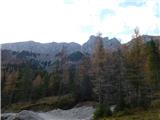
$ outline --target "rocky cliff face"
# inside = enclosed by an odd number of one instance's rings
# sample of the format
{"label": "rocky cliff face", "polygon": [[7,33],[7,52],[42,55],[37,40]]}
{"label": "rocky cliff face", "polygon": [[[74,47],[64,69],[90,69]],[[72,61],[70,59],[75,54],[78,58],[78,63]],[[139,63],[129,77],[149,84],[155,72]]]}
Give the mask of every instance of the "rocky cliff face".
{"label": "rocky cliff face", "polygon": [[[108,39],[108,37],[104,37],[103,39],[102,37],[104,48],[112,51],[113,51],[117,50],[121,45],[121,44],[116,38]],[[96,42],[96,36],[91,35],[89,39],[86,43],[83,44],[82,49],[83,52],[91,54],[92,52],[93,54],[93,50],[95,46]]]}

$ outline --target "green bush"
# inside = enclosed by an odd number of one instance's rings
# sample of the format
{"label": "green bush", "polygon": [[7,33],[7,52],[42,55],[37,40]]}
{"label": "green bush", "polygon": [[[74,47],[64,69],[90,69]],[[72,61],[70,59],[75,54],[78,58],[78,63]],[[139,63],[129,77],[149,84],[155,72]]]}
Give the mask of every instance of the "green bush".
{"label": "green bush", "polygon": [[[75,104],[75,98],[74,100],[73,96],[69,95],[65,95],[67,96],[64,96],[60,98],[56,101],[56,104],[57,108],[63,109],[67,109],[72,108]],[[55,104],[55,103],[54,102],[54,104]]]}
{"label": "green bush", "polygon": [[112,114],[112,113],[108,105],[104,104],[99,104],[101,105],[98,105],[94,113],[94,119],[96,120],[96,119],[105,117],[113,115]]}

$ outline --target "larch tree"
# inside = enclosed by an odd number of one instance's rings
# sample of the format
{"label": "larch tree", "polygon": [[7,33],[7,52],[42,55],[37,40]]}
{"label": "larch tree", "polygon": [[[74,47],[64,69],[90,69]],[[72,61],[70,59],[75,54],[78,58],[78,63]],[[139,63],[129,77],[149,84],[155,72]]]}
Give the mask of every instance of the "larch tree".
{"label": "larch tree", "polygon": [[114,58],[115,62],[114,63],[115,67],[114,72],[114,76],[116,76],[115,79],[116,79],[117,97],[116,95],[117,99],[117,108],[116,106],[117,110],[116,108],[117,111],[122,110],[126,107],[125,106],[126,102],[125,104],[126,89],[127,85],[125,76],[126,72],[125,59],[125,58],[124,54],[123,54],[121,49],[117,49],[119,50],[115,53]]}
{"label": "larch tree", "polygon": [[90,70],[90,65],[91,67],[90,63],[90,59],[89,58],[85,56],[82,60],[82,62],[79,66],[78,71],[77,77],[78,75],[77,80],[77,82],[78,90],[76,91],[80,91],[78,93],[79,99],[80,101],[89,100],[91,99],[92,95],[92,85],[90,77],[90,72],[89,74]]}
{"label": "larch tree", "polygon": [[40,87],[38,86],[42,85],[42,81],[43,83],[41,75],[39,73],[33,81],[33,87]]}
{"label": "larch tree", "polygon": [[7,95],[8,93],[9,97],[9,104],[11,104],[13,102],[15,90],[16,84],[17,79],[19,75],[19,71],[14,71],[10,73],[6,79],[4,90],[4,91],[6,94]]}
{"label": "larch tree", "polygon": [[137,29],[135,29],[135,34],[133,40],[133,45],[129,50],[127,57],[127,72],[126,76],[128,80],[131,84],[129,92],[130,93],[129,97],[132,98],[129,100],[133,103],[130,105],[136,106],[140,106],[140,105],[142,102],[142,94],[145,88],[144,87],[145,82],[146,78],[144,69],[145,63],[145,53],[144,48],[143,39],[139,34],[139,30]]}
{"label": "larch tree", "polygon": [[63,45],[61,52],[59,54],[59,68],[58,66],[59,71],[61,74],[61,79],[59,83],[59,90],[58,91],[60,92],[58,92],[60,96],[65,93],[66,93],[66,90],[68,89],[64,90],[66,87],[67,89],[67,87],[69,83],[69,73],[68,69],[69,71],[68,67],[68,63],[67,52],[66,54],[67,50]]}
{"label": "larch tree", "polygon": [[34,99],[38,99],[42,97],[43,95],[42,91],[43,93],[43,80],[40,74],[38,74],[33,81],[32,85],[33,83],[33,92],[32,90],[33,94],[32,92],[32,98]]}
{"label": "larch tree", "polygon": [[101,34],[100,34],[97,36],[96,43],[94,51],[92,61],[93,59],[92,65],[93,63],[92,67],[93,75],[95,78],[94,78],[95,80],[93,81],[94,89],[93,87],[94,92],[96,95],[97,97],[98,95],[98,101],[100,104],[104,102],[104,95],[103,90],[104,92],[104,87],[103,85],[105,84],[103,84],[105,80],[105,59],[106,61],[105,56],[105,50],[103,45],[103,41],[101,37]]}

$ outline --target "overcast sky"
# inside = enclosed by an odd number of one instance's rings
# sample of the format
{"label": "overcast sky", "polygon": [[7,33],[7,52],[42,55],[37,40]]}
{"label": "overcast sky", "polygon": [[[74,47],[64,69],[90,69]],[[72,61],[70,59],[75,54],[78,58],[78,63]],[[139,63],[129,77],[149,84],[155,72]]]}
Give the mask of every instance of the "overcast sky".
{"label": "overcast sky", "polygon": [[133,33],[133,29],[137,26],[139,27],[141,34],[160,35],[160,0],[0,0],[0,43],[16,42],[21,41],[26,41],[31,40],[44,43],[51,42],[76,42],[81,44],[87,41],[90,35],[96,35],[96,33],[101,32],[103,36],[108,36],[109,38],[116,37],[122,40],[122,42],[126,42],[130,40]]}

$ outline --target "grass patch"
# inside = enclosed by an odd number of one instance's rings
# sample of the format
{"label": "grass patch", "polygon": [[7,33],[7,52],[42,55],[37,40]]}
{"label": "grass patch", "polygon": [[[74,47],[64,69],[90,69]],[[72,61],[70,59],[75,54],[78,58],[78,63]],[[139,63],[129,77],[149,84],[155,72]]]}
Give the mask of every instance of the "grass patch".
{"label": "grass patch", "polygon": [[99,120],[160,120],[160,109],[156,108],[156,109],[151,108],[150,110],[146,111],[137,111],[131,114],[132,115],[127,115],[123,114],[123,111],[122,113],[118,113],[118,114],[111,117],[107,117]]}
{"label": "grass patch", "polygon": [[119,111],[119,112],[112,114],[114,115],[109,117],[105,117],[101,119],[98,120],[160,120],[160,99],[155,99],[157,100],[153,100],[151,103],[151,107],[146,110],[140,108],[130,109],[132,110],[128,109],[124,109],[123,111]]}

